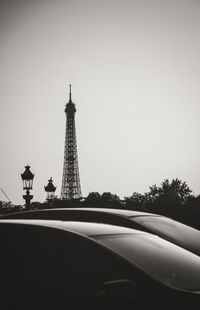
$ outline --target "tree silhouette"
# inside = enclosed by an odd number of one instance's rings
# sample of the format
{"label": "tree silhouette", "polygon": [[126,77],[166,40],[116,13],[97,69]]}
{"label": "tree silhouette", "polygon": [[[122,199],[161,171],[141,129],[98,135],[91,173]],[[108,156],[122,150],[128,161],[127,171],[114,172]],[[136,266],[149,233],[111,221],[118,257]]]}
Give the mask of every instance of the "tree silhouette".
{"label": "tree silhouette", "polygon": [[168,179],[166,179],[162,182],[160,187],[159,187],[155,185],[151,186],[150,189],[149,195],[154,199],[156,199],[158,197],[170,195],[172,195],[179,199],[181,203],[181,204],[185,203],[188,198],[189,197],[190,197],[192,191],[191,191],[186,182],[183,182],[177,178],[176,179],[172,179],[171,184]]}
{"label": "tree silhouette", "polygon": [[119,208],[121,207],[121,203],[120,198],[115,194],[110,193],[112,192],[104,192],[101,197],[103,204],[106,207],[115,208]]}
{"label": "tree silhouette", "polygon": [[147,202],[147,194],[142,194],[135,192],[129,197],[124,197],[124,207],[127,209],[139,211],[145,211],[146,206]]}
{"label": "tree silhouette", "polygon": [[162,182],[160,188],[156,185],[151,186],[148,194],[147,195],[148,198],[146,206],[150,212],[156,213],[168,216],[177,219],[181,220],[182,216],[182,207],[184,206],[191,195],[191,191],[186,182],[183,182],[177,178],[170,182],[167,178]]}
{"label": "tree silhouette", "polygon": [[100,207],[101,205],[101,195],[97,192],[90,192],[86,198],[85,197],[84,206],[87,207]]}
{"label": "tree silhouette", "polygon": [[188,198],[186,203],[183,209],[182,210],[182,214],[183,222],[191,226],[200,230],[200,195],[196,196],[191,196]]}
{"label": "tree silhouette", "polygon": [[113,194],[109,192],[105,192],[101,195],[97,192],[91,192],[86,198],[84,204],[87,207],[92,207],[111,208],[120,208],[121,206],[121,202],[119,197],[115,194]]}
{"label": "tree silhouette", "polygon": [[[129,197],[124,197],[124,200],[120,200],[119,196],[110,192],[104,192],[102,195],[97,192],[90,192],[86,198],[76,199],[64,199],[55,198],[50,207],[48,201],[40,202],[31,202],[31,210],[54,208],[74,208],[78,207],[109,208],[120,208],[139,211],[147,212],[164,215],[175,219],[198,229],[200,229],[200,196],[194,196],[191,191],[186,182],[181,181],[181,180],[177,178],[171,180],[165,179],[160,186],[156,185],[156,184],[149,187],[149,192],[142,194],[135,192]],[[22,211],[24,207],[20,206],[10,206],[8,202],[0,201],[0,214]]]}

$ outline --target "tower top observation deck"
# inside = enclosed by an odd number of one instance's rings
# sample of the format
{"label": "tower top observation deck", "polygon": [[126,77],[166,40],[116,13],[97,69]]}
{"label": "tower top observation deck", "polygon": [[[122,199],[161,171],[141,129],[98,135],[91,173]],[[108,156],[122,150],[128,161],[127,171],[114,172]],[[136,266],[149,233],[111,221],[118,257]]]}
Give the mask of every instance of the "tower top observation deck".
{"label": "tower top observation deck", "polygon": [[68,112],[71,113],[69,112],[74,113],[76,112],[75,104],[72,102],[72,100],[71,85],[70,83],[69,88],[69,100],[67,104],[66,103],[65,111],[67,114]]}

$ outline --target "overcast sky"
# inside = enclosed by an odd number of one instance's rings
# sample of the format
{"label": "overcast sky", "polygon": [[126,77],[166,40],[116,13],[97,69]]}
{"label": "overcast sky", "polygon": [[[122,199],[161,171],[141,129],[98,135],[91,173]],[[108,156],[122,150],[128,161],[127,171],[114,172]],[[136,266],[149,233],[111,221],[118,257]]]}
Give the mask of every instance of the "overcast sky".
{"label": "overcast sky", "polygon": [[[153,183],[158,185],[166,178],[171,179],[176,177],[186,182],[195,194],[200,194],[200,0],[32,0],[1,0],[0,9],[0,41],[1,49],[0,64],[1,68],[0,83],[0,185],[13,203],[24,204],[21,175],[27,162],[35,176],[33,193],[35,201],[44,201],[46,197],[44,187],[51,176],[57,189],[56,194],[60,197],[64,152],[64,142],[66,117],[64,112],[65,104],[68,100],[68,84],[72,83],[72,98],[77,107],[76,122],[79,167],[82,193],[83,197],[94,191],[103,192],[111,191],[122,198],[136,192],[145,193]],[[0,200],[7,200],[1,192]]]}

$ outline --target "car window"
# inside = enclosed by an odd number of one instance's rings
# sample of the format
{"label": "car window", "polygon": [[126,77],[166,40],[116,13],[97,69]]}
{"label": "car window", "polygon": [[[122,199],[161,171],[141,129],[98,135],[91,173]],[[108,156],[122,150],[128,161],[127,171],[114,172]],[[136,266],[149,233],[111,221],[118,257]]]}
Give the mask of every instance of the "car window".
{"label": "car window", "polygon": [[100,284],[105,281],[123,278],[129,274],[125,274],[125,269],[116,258],[114,258],[108,251],[101,247],[97,246],[95,242],[80,236],[53,229],[39,227],[28,225],[9,225],[4,224],[4,229],[0,228],[0,239],[3,250],[0,260],[2,267],[4,264],[4,269],[0,271],[1,275],[1,286],[15,292],[42,293],[62,293],[68,296],[93,296],[96,292]]}
{"label": "car window", "polygon": [[126,235],[104,236],[96,236],[95,238],[103,244],[107,246],[142,270],[153,278],[170,287],[185,291],[196,291],[200,292],[200,257],[184,249],[154,235],[138,235]]}
{"label": "car window", "polygon": [[195,251],[195,253],[200,254],[200,231],[188,226],[168,218],[161,217],[147,216],[141,216],[137,217],[133,217],[133,221],[136,222],[149,229],[156,234],[157,234],[165,238],[183,246],[193,251]]}

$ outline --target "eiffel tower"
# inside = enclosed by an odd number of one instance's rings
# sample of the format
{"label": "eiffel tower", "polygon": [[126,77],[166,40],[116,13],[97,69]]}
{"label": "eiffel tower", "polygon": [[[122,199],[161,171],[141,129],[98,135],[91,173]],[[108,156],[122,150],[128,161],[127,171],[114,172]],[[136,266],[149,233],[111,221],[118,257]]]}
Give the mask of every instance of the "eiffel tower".
{"label": "eiffel tower", "polygon": [[64,159],[63,172],[61,192],[61,199],[76,199],[82,197],[80,182],[78,165],[77,144],[76,139],[75,116],[76,109],[75,105],[72,101],[71,88],[71,84],[69,87],[69,101],[66,105],[65,109],[66,117],[66,127],[65,138]]}

